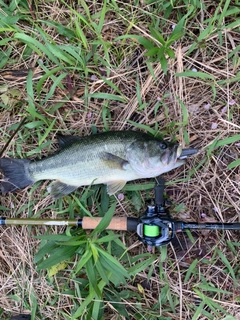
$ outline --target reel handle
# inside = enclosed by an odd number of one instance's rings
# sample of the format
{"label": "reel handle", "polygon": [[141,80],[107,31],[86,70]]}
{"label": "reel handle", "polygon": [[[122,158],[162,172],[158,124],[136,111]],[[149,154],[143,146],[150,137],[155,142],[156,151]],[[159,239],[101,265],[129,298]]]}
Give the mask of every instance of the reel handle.
{"label": "reel handle", "polygon": [[165,205],[164,192],[165,184],[165,180],[163,179],[157,179],[157,183],[154,187],[155,195],[155,205],[158,207],[164,207]]}

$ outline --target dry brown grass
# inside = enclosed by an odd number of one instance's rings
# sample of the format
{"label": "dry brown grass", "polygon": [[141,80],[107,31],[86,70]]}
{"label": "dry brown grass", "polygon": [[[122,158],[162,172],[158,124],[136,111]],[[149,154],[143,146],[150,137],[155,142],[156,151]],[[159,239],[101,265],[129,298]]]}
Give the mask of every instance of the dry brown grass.
{"label": "dry brown grass", "polygon": [[[239,71],[239,56],[237,52],[235,61],[228,55],[240,45],[239,26],[230,30],[223,27],[219,33],[214,31],[190,54],[186,54],[194,40],[206,27],[204,20],[212,17],[215,4],[209,1],[203,1],[207,10],[198,9],[186,26],[186,35],[172,46],[176,55],[176,59],[169,59],[168,73],[164,76],[160,63],[152,63],[155,80],[146,65],[145,49],[134,40],[119,41],[114,46],[113,39],[127,33],[150,37],[148,25],[158,16],[150,11],[152,7],[143,1],[137,7],[130,0],[127,4],[117,1],[120,11],[110,10],[105,17],[102,38],[111,44],[109,51],[109,67],[97,64],[90,60],[88,67],[111,80],[121,91],[127,103],[109,100],[107,105],[109,130],[137,129],[126,120],[154,127],[156,121],[167,138],[173,137],[170,123],[175,123],[177,139],[185,145],[182,123],[183,111],[178,99],[187,107],[188,117],[187,131],[192,145],[200,150],[198,156],[188,161],[186,165],[165,175],[166,181],[174,181],[166,190],[174,204],[184,203],[184,209],[173,214],[175,218],[187,221],[209,221],[240,222],[240,171],[239,166],[231,170],[226,166],[239,157],[239,143],[219,147],[206,157],[206,150],[217,139],[222,139],[239,134],[240,122],[239,81],[232,81]],[[145,293],[142,297],[142,309],[150,309],[158,303],[164,287],[168,283],[173,299],[179,299],[174,314],[166,303],[159,307],[159,316],[164,316],[168,319],[192,319],[194,313],[193,306],[202,302],[197,293],[198,284],[204,283],[203,278],[215,288],[230,291],[231,294],[212,292],[210,297],[229,314],[240,320],[240,288],[234,282],[220,257],[215,253],[217,248],[224,254],[239,279],[239,247],[235,247],[235,256],[226,241],[240,242],[240,232],[217,232],[201,231],[193,234],[193,244],[185,235],[179,235],[174,245],[169,246],[167,259],[161,262],[161,255],[154,261],[151,279],[146,285],[149,270],[139,273],[134,281],[129,281],[127,290],[139,295],[138,283],[143,285]],[[37,305],[43,319],[70,319],[72,307],[81,301],[64,292],[67,283],[72,290],[75,284],[68,278],[72,270],[66,270],[51,278],[44,272],[37,272],[33,259],[40,241],[32,237],[46,230],[20,227],[0,227],[0,306],[4,311],[1,319],[8,319],[9,314],[26,313]],[[57,88],[51,98],[41,107],[40,100],[45,98],[54,81],[50,78],[45,82],[39,98],[35,99],[37,112],[50,119],[56,118],[54,128],[47,139],[54,140],[56,131],[89,135],[93,124],[101,132],[106,126],[102,115],[103,100],[95,98],[83,99],[86,87],[89,93],[105,92],[111,94],[118,94],[99,77],[85,76],[73,69],[63,81],[64,89]],[[29,99],[26,90],[26,75],[12,70],[34,69],[34,82],[39,80],[44,73],[37,63],[40,57],[34,52],[28,59],[23,59],[24,45],[14,41],[1,48],[6,51],[9,45],[13,48],[9,61],[0,72],[0,89],[7,85],[0,94],[6,94],[9,108],[0,107],[0,130],[1,134],[0,149],[3,148],[25,114]],[[0,197],[2,207],[9,211],[1,211],[1,216],[16,217],[27,217],[30,211],[34,216],[40,213],[42,217],[55,217],[51,208],[44,212],[44,208],[54,205],[52,198],[43,198],[46,182],[30,193],[28,189]],[[39,1],[37,12],[32,9],[31,15],[43,20],[49,19],[61,23],[71,29],[74,24],[71,11],[60,1],[49,2]],[[4,156],[19,157],[38,147],[38,127],[31,129],[22,127],[4,152]],[[194,69],[211,75],[215,77],[216,100],[212,102],[213,96],[210,81],[187,77],[176,77],[174,73]],[[122,235],[122,241],[127,245],[131,256],[146,252],[146,248],[137,241],[136,235]],[[56,44],[66,44],[68,40],[57,33],[54,27],[42,24],[42,28]],[[181,7],[180,2],[162,27],[166,36],[170,34],[172,25],[177,24],[177,12]],[[139,301],[133,297],[122,300],[131,314],[137,313]],[[119,202],[116,215],[128,214],[134,210],[128,201]],[[104,319],[123,319],[106,300],[107,307]],[[196,270],[198,277],[191,276],[185,281],[187,272],[194,259],[198,259]],[[102,2],[87,2],[91,14],[97,14],[102,7]],[[32,24],[19,21],[18,25],[25,34],[31,34]],[[187,176],[191,169],[202,161],[201,165],[188,181],[175,182]],[[159,108],[155,116],[154,109],[158,99],[167,95],[164,108]],[[70,99],[51,114],[51,107],[65,99],[70,92]],[[139,99],[136,89],[139,82],[141,103],[149,103],[143,110],[139,110]],[[70,5],[84,15],[83,7],[68,0]],[[56,147],[42,149],[38,156],[48,155]],[[95,36],[86,27],[84,31],[89,43]],[[222,25],[238,18],[240,14],[224,18]],[[216,317],[210,308],[205,308],[216,319],[222,319],[222,311]],[[104,59],[104,50],[99,49],[98,53]],[[215,255],[211,264],[204,263],[204,259],[209,261]],[[1,32],[0,39],[10,36]],[[141,192],[143,201],[148,193]],[[203,320],[208,316],[202,315],[197,318]],[[164,271],[165,276],[159,275],[159,271]],[[182,4],[183,12],[187,8]],[[40,35],[36,39],[42,42]],[[56,228],[53,232],[62,232]],[[128,319],[135,319],[130,314]]]}

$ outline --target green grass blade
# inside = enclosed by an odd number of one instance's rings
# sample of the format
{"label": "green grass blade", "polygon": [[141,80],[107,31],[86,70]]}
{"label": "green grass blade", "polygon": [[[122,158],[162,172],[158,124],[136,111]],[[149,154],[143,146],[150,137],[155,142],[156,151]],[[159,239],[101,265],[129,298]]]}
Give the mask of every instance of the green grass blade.
{"label": "green grass blade", "polygon": [[50,89],[43,102],[44,105],[53,95],[55,91],[56,87],[60,87],[60,88],[62,87],[62,83],[61,83],[64,78],[69,74],[67,73],[63,73],[58,77],[57,77]]}
{"label": "green grass blade", "polygon": [[202,313],[205,303],[203,300],[197,308],[193,316],[192,320],[196,320],[200,318],[199,317],[203,314]]}
{"label": "green grass blade", "polygon": [[126,103],[127,102],[124,98],[114,94],[105,93],[101,92],[97,93],[89,94],[88,93],[87,98],[96,98],[106,100],[112,100],[119,101],[123,103]]}
{"label": "green grass blade", "polygon": [[184,279],[184,283],[187,283],[191,276],[196,274],[196,267],[199,261],[198,259],[195,259],[188,268],[187,273],[186,271],[186,275]]}
{"label": "green grass blade", "polygon": [[240,159],[238,159],[230,163],[227,167],[228,169],[232,169],[236,167],[240,166]]}
{"label": "green grass blade", "polygon": [[[58,72],[64,69],[62,68],[64,67],[60,66],[55,68],[54,68],[51,70],[46,69],[48,68],[44,68],[45,73],[46,72],[41,78],[38,82],[37,85],[37,92],[38,96],[39,96],[43,86],[44,82],[50,77],[55,82],[57,78],[55,77],[53,77],[51,76]],[[62,87],[61,87],[62,89],[64,88]]]}
{"label": "green grass blade", "polygon": [[39,146],[41,146],[41,145],[45,139],[49,136],[49,134],[52,130],[55,124],[56,120],[55,118],[46,130],[42,137],[39,141]]}
{"label": "green grass blade", "polygon": [[135,264],[135,265],[129,268],[128,271],[129,275],[133,275],[138,273],[142,271],[146,268],[147,268],[147,266],[151,265],[156,258],[155,256],[151,256],[151,257],[145,260]]}
{"label": "green grass blade", "polygon": [[203,80],[207,80],[209,79],[214,81],[215,80],[214,76],[211,75],[206,73],[201,72],[187,71],[185,72],[176,73],[175,76],[180,77],[190,77],[199,78]]}
{"label": "green grass blade", "polygon": [[14,38],[22,41],[31,47],[40,57],[44,54],[41,53],[43,53],[53,62],[58,65],[59,65],[59,62],[57,58],[49,51],[45,45],[41,43],[37,40],[25,34],[19,33],[15,33]]}
{"label": "green grass blade", "polygon": [[233,279],[235,284],[237,284],[237,280],[235,276],[235,273],[230,263],[224,254],[219,250],[217,250],[219,256],[226,267],[231,275]]}
{"label": "green grass blade", "polygon": [[215,143],[215,148],[223,146],[230,144],[235,143],[240,141],[240,134],[236,135],[235,135],[231,137],[230,137],[217,141],[216,145]]}
{"label": "green grass blade", "polygon": [[54,52],[54,56],[55,56],[61,60],[65,62],[71,66],[74,66],[76,63],[75,59],[71,56],[62,50],[61,49],[60,47],[55,44],[54,44],[47,42],[46,41],[46,46],[49,51],[50,52]]}

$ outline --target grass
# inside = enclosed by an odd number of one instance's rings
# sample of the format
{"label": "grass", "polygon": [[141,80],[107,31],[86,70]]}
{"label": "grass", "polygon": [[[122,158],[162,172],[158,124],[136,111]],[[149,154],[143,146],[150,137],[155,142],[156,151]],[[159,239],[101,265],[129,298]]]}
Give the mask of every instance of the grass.
{"label": "grass", "polygon": [[[239,105],[239,47],[239,22],[240,2],[231,0],[215,2],[193,0],[149,1],[46,1],[0,0],[0,108],[1,156],[40,158],[57,151],[56,133],[85,135],[108,130],[139,130],[199,148],[199,156],[189,160],[185,166],[167,173],[167,195],[172,201],[171,211],[174,218],[186,221],[214,221],[239,222],[239,124],[240,120]],[[213,232],[205,231],[180,234],[169,248],[155,248],[155,252],[148,252],[146,247],[138,241],[136,234],[104,231],[104,227],[112,215],[137,216],[143,214],[146,208],[145,201],[153,196],[154,179],[129,183],[124,189],[124,200],[106,196],[106,188],[99,186],[82,188],[58,201],[53,201],[46,191],[47,181],[1,198],[1,215],[11,217],[76,217],[85,215],[104,216],[103,226],[91,233],[57,227],[49,229],[42,228],[2,227],[0,235],[0,317],[7,320],[17,313],[32,313],[32,319],[170,319],[238,319],[240,315],[239,264],[239,232]]]}

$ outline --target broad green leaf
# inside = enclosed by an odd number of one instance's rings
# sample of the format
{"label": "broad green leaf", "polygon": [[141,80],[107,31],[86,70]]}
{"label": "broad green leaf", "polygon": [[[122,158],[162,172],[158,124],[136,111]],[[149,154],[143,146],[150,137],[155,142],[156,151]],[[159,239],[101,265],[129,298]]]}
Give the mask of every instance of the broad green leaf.
{"label": "broad green leaf", "polygon": [[83,267],[83,265],[84,267],[90,258],[91,260],[92,254],[92,252],[87,248],[85,252],[78,262],[76,267],[75,268],[75,272],[78,273]]}
{"label": "broad green leaf", "polygon": [[101,220],[97,227],[96,227],[92,233],[92,235],[99,233],[106,229],[109,224],[111,221],[116,208],[116,203],[115,201],[105,214],[103,218]]}
{"label": "broad green leaf", "polygon": [[70,258],[75,254],[77,247],[70,247],[62,246],[56,248],[50,252],[48,252],[48,254],[50,253],[50,256],[38,264],[38,270],[47,269],[64,261],[69,259]]}
{"label": "broad green leaf", "polygon": [[[186,17],[187,16],[183,16],[181,20],[174,26],[174,30],[173,31],[168,39],[168,41],[174,40],[175,41],[179,39],[184,33],[184,28]],[[188,10],[188,14],[190,13]]]}
{"label": "broad green leaf", "polygon": [[100,248],[99,247],[99,252],[104,259],[104,263],[106,263],[108,267],[107,270],[111,271],[115,277],[117,274],[122,280],[123,282],[124,280],[124,278],[122,277],[129,278],[128,272],[124,269],[122,265],[113,257],[105,251]]}
{"label": "broad green leaf", "polygon": [[159,53],[159,48],[155,46],[156,47],[153,47],[147,51],[144,55],[146,56],[150,56],[151,57],[157,55],[158,51]]}
{"label": "broad green leaf", "polygon": [[97,246],[93,243],[90,242],[89,245],[89,249],[91,249],[93,258],[95,263],[95,264],[99,262],[98,261],[99,255]]}
{"label": "broad green leaf", "polygon": [[29,104],[30,104],[30,100],[31,101],[31,105],[30,105],[28,105],[30,106],[26,108],[26,111],[34,118],[40,119],[41,120],[47,125],[48,125],[48,121],[45,117],[45,116],[42,115],[35,110],[35,106],[33,109],[32,104],[33,106],[31,98],[29,98]]}
{"label": "broad green leaf", "polygon": [[98,298],[100,299],[101,297],[101,292],[98,286],[98,281],[95,267],[94,267],[92,259],[88,259],[88,260],[85,265],[88,279]]}
{"label": "broad green leaf", "polygon": [[110,273],[109,270],[104,269],[102,262],[102,259],[106,259],[100,256],[98,261],[95,265],[96,268],[102,280],[103,279],[107,285],[108,283],[109,285],[109,277]]}
{"label": "broad green leaf", "polygon": [[134,39],[138,40],[139,43],[144,46],[144,48],[148,49],[148,50],[152,48],[154,45],[153,41],[151,41],[141,36],[133,34],[129,34],[127,35],[123,35],[115,38],[114,41],[118,41],[124,39]]}
{"label": "broad green leaf", "polygon": [[159,31],[152,27],[149,27],[149,28],[151,32],[152,37],[154,38],[164,46],[165,45],[165,41],[162,35]]}
{"label": "broad green leaf", "polygon": [[103,302],[101,301],[96,301],[98,300],[94,301],[91,315],[91,319],[94,320],[99,320],[101,316],[101,313],[103,313]]}
{"label": "broad green leaf", "polygon": [[10,16],[2,16],[1,14],[0,19],[0,26],[1,28],[13,26],[15,27],[15,25],[21,17],[20,15]]}
{"label": "broad green leaf", "polygon": [[100,35],[102,31],[102,29],[104,25],[106,17],[106,14],[109,10],[106,5],[108,1],[106,0],[104,0],[103,3],[103,5],[101,9],[101,12],[98,25],[96,23],[96,27],[94,27],[98,34]]}
{"label": "broad green leaf", "polygon": [[43,242],[42,241],[41,246],[37,253],[34,257],[34,263],[37,263],[45,257],[48,253],[56,248],[56,246],[55,242],[51,241],[46,242],[43,246]]}
{"label": "broad green leaf", "polygon": [[175,57],[175,53],[172,49],[168,48],[165,49],[167,55],[171,58],[174,59]]}

